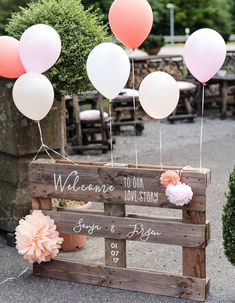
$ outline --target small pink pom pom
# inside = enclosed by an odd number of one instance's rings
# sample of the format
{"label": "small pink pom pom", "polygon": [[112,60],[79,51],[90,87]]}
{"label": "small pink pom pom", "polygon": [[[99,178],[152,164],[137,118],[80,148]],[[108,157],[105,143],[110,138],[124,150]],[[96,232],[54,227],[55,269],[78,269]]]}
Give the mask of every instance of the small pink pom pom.
{"label": "small pink pom pom", "polygon": [[175,185],[179,183],[180,182],[180,178],[177,172],[175,171],[169,170],[165,172],[161,175],[160,179],[160,183],[166,188],[170,185]]}
{"label": "small pink pom pom", "polygon": [[16,229],[16,247],[21,255],[27,260],[31,263],[36,263],[47,262],[56,257],[59,253],[60,245],[63,241],[63,239],[59,237],[59,233],[56,231],[56,227],[53,220],[48,216],[46,216],[39,210],[34,210],[31,215],[26,216],[25,219],[21,219]]}
{"label": "small pink pom pom", "polygon": [[167,196],[169,201],[174,204],[178,206],[182,206],[187,204],[191,202],[193,195],[193,194],[192,190],[190,186],[185,184],[186,183],[179,183],[176,185],[169,185],[166,190],[166,196]]}

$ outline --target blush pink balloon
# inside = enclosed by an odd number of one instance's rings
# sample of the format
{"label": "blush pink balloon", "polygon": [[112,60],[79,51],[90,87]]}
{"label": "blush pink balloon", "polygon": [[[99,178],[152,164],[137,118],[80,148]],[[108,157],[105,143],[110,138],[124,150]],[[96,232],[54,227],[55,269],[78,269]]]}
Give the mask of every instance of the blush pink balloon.
{"label": "blush pink balloon", "polygon": [[43,73],[49,69],[55,64],[59,57],[61,52],[61,42],[60,37],[56,31],[51,27],[47,25],[43,24],[36,24],[36,25],[29,27],[23,34],[20,40],[20,57],[23,64],[27,72],[32,72]]}
{"label": "blush pink balloon", "polygon": [[26,72],[20,60],[19,51],[19,41],[16,39],[12,37],[8,36],[1,36],[0,39],[0,75],[6,78],[10,78],[12,79],[17,78]]}
{"label": "blush pink balloon", "polygon": [[193,76],[197,79],[204,84],[209,80],[219,71],[223,64],[225,60],[226,56],[226,45],[224,40],[220,34],[214,30],[208,28],[204,28],[196,31],[189,37],[185,45],[184,52],[184,59],[187,67]]}
{"label": "blush pink balloon", "polygon": [[153,22],[153,12],[151,7],[147,0],[115,0],[112,5],[109,12],[109,23],[112,31],[116,38],[129,48],[135,49],[139,47],[145,40],[149,34],[152,28]]}

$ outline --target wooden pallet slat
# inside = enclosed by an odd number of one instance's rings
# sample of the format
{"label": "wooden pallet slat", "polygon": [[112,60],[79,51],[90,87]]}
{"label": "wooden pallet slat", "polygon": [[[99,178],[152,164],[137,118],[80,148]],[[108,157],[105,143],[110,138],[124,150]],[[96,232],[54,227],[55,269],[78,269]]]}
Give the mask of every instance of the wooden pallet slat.
{"label": "wooden pallet slat", "polygon": [[[126,242],[127,241],[118,239],[114,238],[105,238],[105,265],[108,266],[125,268],[126,266]],[[126,213],[125,206],[126,205],[116,205],[104,204],[104,213],[107,217],[108,216],[124,217]],[[117,232],[116,229],[115,223],[111,222],[114,224],[111,224],[109,229],[112,235],[113,235]]]}
{"label": "wooden pallet slat", "polygon": [[61,212],[45,211],[44,213],[52,218],[57,226],[58,231],[61,233],[69,233],[67,234],[76,233],[96,237],[101,237],[113,239],[136,241],[174,245],[193,247],[205,247],[206,243],[206,224],[186,224],[178,222],[152,220],[127,218],[87,214],[87,213],[82,214]]}
{"label": "wooden pallet slat", "polygon": [[32,197],[71,199],[75,200],[79,199],[87,202],[91,201],[95,202],[115,204],[136,205],[143,206],[182,209],[182,208],[199,211],[206,211],[206,206],[205,194],[210,174],[207,169],[203,172],[197,171],[186,171],[183,173],[182,182],[185,182],[191,186],[194,193],[193,201],[187,207],[178,207],[170,203],[165,195],[165,190],[160,184],[159,179],[162,173],[162,169],[152,169],[145,167],[137,169],[136,168],[122,167],[112,168],[103,163],[99,166],[95,165],[88,166],[83,163],[76,165],[58,163],[54,164],[50,163],[35,162],[30,167],[30,190]]}
{"label": "wooden pallet slat", "polygon": [[38,277],[58,279],[62,280],[101,286],[126,290],[138,291],[160,295],[169,296],[179,298],[195,300],[200,301],[204,301],[206,293],[207,282],[206,279],[202,279],[176,275],[133,269],[116,268],[83,262],[72,261],[65,259],[58,259],[46,264],[44,263],[39,265],[37,264],[34,265],[34,275]]}

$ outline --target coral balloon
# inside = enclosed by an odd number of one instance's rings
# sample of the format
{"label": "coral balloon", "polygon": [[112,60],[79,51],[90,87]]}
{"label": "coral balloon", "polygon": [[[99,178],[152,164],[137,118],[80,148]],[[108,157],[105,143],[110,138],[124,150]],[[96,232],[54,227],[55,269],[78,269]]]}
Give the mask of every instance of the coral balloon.
{"label": "coral balloon", "polygon": [[13,79],[18,77],[25,73],[25,70],[21,62],[19,54],[19,41],[16,39],[12,37],[6,36],[1,36],[0,39],[0,76]]}
{"label": "coral balloon", "polygon": [[52,85],[48,79],[45,76],[38,73],[27,73],[18,78],[13,88],[13,99],[17,108],[22,114],[31,119],[35,121],[39,121],[43,119],[49,112],[53,104],[54,98],[54,90]]}
{"label": "coral balloon", "polygon": [[119,40],[125,45],[130,48],[135,49],[139,47],[145,40],[149,34],[152,28],[153,22],[153,12],[151,7],[147,0],[115,0],[112,5],[109,12],[109,23],[112,31],[117,38]]}
{"label": "coral balloon", "polygon": [[209,80],[219,71],[223,64],[225,60],[226,56],[226,45],[224,40],[220,34],[214,30],[208,28],[204,28],[196,31],[189,37],[185,45],[184,52],[184,59],[187,67],[193,76],[197,79],[204,84]]}
{"label": "coral balloon", "polygon": [[140,102],[143,108],[148,115],[155,119],[163,119],[170,115],[174,110],[178,104],[180,93],[176,80],[170,75],[167,73],[158,71],[150,74],[143,80],[140,86],[139,92],[139,96]]}
{"label": "coral balloon", "polygon": [[20,57],[23,64],[27,72],[31,72],[44,73],[54,65],[58,59],[60,55],[61,51],[61,42],[60,37],[56,31],[51,27],[47,25],[43,24],[37,24],[28,28],[23,34],[20,40]]}

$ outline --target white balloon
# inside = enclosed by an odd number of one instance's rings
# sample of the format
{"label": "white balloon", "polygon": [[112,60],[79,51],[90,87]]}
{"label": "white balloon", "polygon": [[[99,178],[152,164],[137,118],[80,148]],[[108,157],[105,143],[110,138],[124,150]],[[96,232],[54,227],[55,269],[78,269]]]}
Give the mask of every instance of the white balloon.
{"label": "white balloon", "polygon": [[13,90],[13,99],[16,106],[21,113],[27,117],[35,121],[39,121],[43,119],[49,112],[53,104],[54,98],[54,91],[53,87],[51,83],[45,76],[38,73],[26,73],[21,76],[15,83]]}
{"label": "white balloon", "polygon": [[158,120],[163,119],[170,115],[175,109],[178,103],[180,94],[179,88],[175,79],[167,73],[158,71],[150,74],[143,80],[140,86],[139,92],[139,96],[140,102],[144,110],[147,114],[153,118]]}
{"label": "white balloon", "polygon": [[59,57],[61,52],[61,40],[59,35],[54,28],[45,24],[37,24],[30,27],[25,31],[21,37],[20,42],[19,53],[21,61],[27,72],[32,72],[43,73],[49,69],[55,64]]}
{"label": "white balloon", "polygon": [[94,48],[89,55],[87,61],[87,70],[88,76],[90,80],[93,85],[102,95],[111,100],[118,96],[121,91],[125,86],[129,78],[130,72],[130,61],[125,51],[119,46],[115,44],[107,42],[99,45]]}

